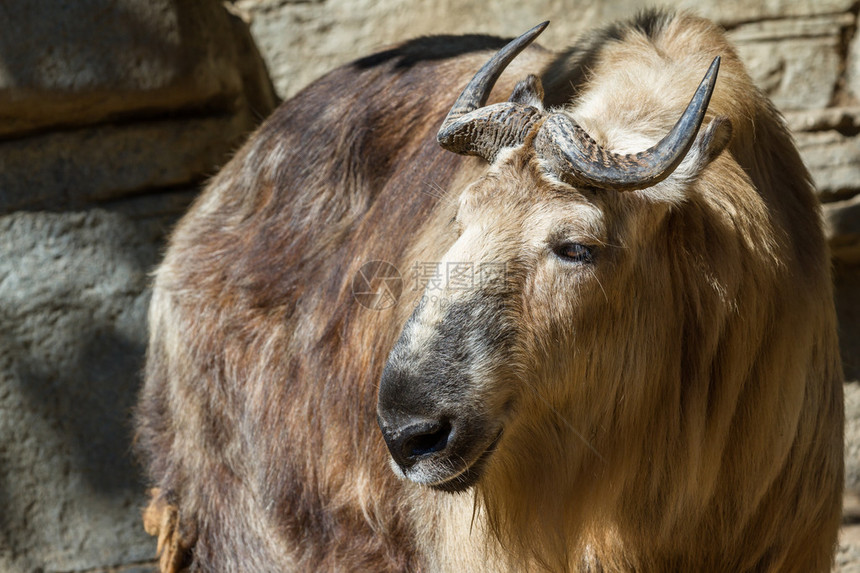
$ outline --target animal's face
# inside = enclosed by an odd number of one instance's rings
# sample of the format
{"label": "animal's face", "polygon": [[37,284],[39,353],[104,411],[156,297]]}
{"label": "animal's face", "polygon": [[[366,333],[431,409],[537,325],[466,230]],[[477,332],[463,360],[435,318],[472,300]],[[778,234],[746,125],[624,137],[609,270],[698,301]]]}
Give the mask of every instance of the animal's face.
{"label": "animal's face", "polygon": [[[692,180],[725,147],[731,132],[727,122],[716,120],[696,137],[715,78],[716,62],[687,111],[669,135],[647,152],[622,157],[600,148],[570,117],[542,110],[540,82],[533,75],[519,84],[509,102],[479,109],[481,74],[493,76],[483,68],[452,109],[438,136],[444,147],[461,153],[482,155],[492,164],[487,174],[462,193],[454,222],[460,235],[438,264],[440,279],[428,284],[421,302],[406,323],[384,370],[379,390],[378,420],[396,470],[413,481],[447,491],[461,491],[476,483],[497,448],[505,448],[506,437],[531,417],[556,416],[574,400],[587,404],[592,390],[582,383],[603,322],[625,317],[623,285],[643,260],[666,205],[623,192],[632,189],[672,189]],[[504,50],[491,61],[510,61]],[[569,423],[563,415],[558,423]]]}
{"label": "animal's face", "polygon": [[[564,185],[548,183],[518,156],[503,160],[461,195],[456,219],[452,221],[460,235],[438,264],[439,280],[428,283],[420,303],[407,322],[384,370],[379,397],[379,420],[397,469],[414,481],[452,492],[474,484],[510,421],[519,415],[523,392],[547,392],[537,380],[561,375],[559,357],[571,353],[577,321],[589,320],[593,313],[584,307],[602,300],[600,267],[613,265],[618,254],[607,248],[606,218],[599,203]],[[548,361],[557,366],[546,370]]]}

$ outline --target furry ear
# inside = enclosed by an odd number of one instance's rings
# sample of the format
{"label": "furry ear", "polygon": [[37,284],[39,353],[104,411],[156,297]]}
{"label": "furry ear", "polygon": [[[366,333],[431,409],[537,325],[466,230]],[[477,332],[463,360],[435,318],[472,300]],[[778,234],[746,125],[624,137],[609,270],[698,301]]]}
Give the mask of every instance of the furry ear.
{"label": "furry ear", "polygon": [[661,182],[648,189],[642,191],[653,198],[665,200],[671,202],[681,202],[685,199],[690,183],[700,176],[707,166],[721,154],[731,141],[733,131],[731,122],[728,118],[720,116],[713,119],[708,125],[701,128],[692,146],[680,164],[671,175]]}
{"label": "furry ear", "polygon": [[731,122],[727,117],[717,116],[705,128],[701,130],[689,152],[670,179],[677,177],[689,179],[697,177],[728,145],[731,140],[733,130]]}
{"label": "furry ear", "polygon": [[543,104],[544,92],[541,81],[538,77],[530,73],[527,77],[517,83],[508,101],[534,107],[540,111],[544,111]]}

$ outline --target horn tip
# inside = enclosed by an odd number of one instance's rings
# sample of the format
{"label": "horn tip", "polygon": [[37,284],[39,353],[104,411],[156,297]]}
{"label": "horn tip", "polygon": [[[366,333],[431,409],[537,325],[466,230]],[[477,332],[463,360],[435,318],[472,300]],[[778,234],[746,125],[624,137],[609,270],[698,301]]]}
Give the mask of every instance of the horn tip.
{"label": "horn tip", "polygon": [[700,89],[712,90],[716,82],[716,79],[719,73],[721,58],[719,55],[714,58],[700,84]]}
{"label": "horn tip", "polygon": [[537,37],[539,35],[545,30],[551,21],[547,20],[535,26],[530,30],[523,35],[523,36],[531,38]]}

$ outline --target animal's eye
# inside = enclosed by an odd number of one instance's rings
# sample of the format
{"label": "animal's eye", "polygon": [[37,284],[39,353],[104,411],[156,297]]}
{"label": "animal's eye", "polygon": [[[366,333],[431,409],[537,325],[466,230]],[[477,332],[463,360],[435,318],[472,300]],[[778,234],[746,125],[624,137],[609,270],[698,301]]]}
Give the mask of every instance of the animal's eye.
{"label": "animal's eye", "polygon": [[553,249],[554,254],[563,260],[569,262],[587,264],[593,262],[593,252],[591,248],[580,243],[570,242],[557,244]]}

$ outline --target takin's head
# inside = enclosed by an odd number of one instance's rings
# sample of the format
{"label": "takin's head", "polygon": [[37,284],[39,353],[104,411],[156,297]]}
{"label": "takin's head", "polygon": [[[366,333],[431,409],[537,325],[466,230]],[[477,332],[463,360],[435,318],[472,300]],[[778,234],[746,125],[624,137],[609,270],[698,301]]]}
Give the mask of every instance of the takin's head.
{"label": "takin's head", "polygon": [[[667,247],[660,223],[709,164],[723,151],[731,136],[731,123],[717,117],[699,132],[717,77],[719,58],[715,59],[683,114],[668,134],[647,150],[624,155],[602,148],[565,112],[544,110],[541,80],[531,75],[518,84],[508,102],[486,106],[490,91],[503,70],[547,25],[542,24],[507,45],[477,73],[450,111],[437,137],[442,147],[456,153],[483,157],[491,164],[489,171],[461,194],[455,221],[460,235],[439,263],[445,278],[441,290],[428,291],[405,325],[384,369],[379,392],[378,420],[397,472],[415,482],[453,493],[474,486],[494,464],[531,463],[505,455],[505,450],[522,449],[541,442],[560,456],[569,455],[571,445],[545,434],[548,427],[559,429],[558,435],[574,436],[581,450],[601,459],[603,420],[617,417],[625,402],[648,390],[621,387],[624,365],[660,360],[654,349],[678,345],[679,330],[654,326],[645,315],[660,308],[671,310],[661,273],[670,269],[649,268],[649,255]],[[654,394],[640,404],[643,410],[656,407],[660,390],[653,388]],[[638,134],[620,143],[634,149],[648,139]]]}

